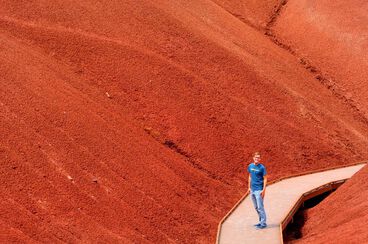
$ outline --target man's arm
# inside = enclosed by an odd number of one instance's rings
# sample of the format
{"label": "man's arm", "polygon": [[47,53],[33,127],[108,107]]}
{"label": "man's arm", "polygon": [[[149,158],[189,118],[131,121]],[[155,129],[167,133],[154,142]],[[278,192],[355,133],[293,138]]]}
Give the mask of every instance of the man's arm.
{"label": "man's arm", "polygon": [[248,184],[248,192],[250,192],[251,178],[250,174],[249,173]]}
{"label": "man's arm", "polygon": [[264,175],[263,189],[261,193],[262,198],[264,198],[266,189],[267,181],[267,175]]}

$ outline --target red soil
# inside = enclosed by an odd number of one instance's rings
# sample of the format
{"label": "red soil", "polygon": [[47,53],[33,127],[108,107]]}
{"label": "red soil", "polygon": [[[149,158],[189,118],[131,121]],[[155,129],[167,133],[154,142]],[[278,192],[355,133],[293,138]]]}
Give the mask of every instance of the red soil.
{"label": "red soil", "polygon": [[309,219],[302,228],[303,238],[298,241],[294,241],[293,243],[350,243],[367,243],[368,239],[367,225],[368,221],[368,181],[366,180],[368,176],[368,166],[365,166],[350,179],[317,206],[307,211],[306,217]]}
{"label": "red soil", "polygon": [[325,85],[339,95],[344,97],[357,107],[356,108],[366,115],[368,115],[368,108],[366,105],[368,101],[368,86],[365,85],[368,77],[368,57],[367,53],[368,43],[368,2],[364,0],[353,0],[349,1],[337,0],[300,0],[296,1],[288,1],[275,22],[273,29],[276,36],[281,42],[289,46],[301,57],[308,63],[305,65],[316,72],[321,72],[325,78]]}
{"label": "red soil", "polygon": [[221,6],[230,13],[235,16],[242,21],[250,25],[255,28],[259,29],[263,29],[267,27],[268,23],[270,22],[277,11],[282,5],[286,0],[262,0],[264,1],[254,0],[241,1],[235,0],[212,0],[220,6]]}
{"label": "red soil", "polygon": [[[79,1],[3,1],[0,5],[0,98],[1,134],[0,145],[1,241],[78,242],[105,242],[206,243],[215,241],[218,222],[246,190],[245,164],[249,163],[251,152],[262,151],[271,180],[289,174],[352,162],[368,158],[367,116],[349,100],[328,88],[289,51],[277,45],[260,31],[230,14],[229,8],[210,1],[116,1],[84,3]],[[271,9],[265,13],[254,14],[255,25],[265,26]],[[251,16],[258,5],[254,4],[247,10]],[[368,104],[362,99],[361,105]]]}

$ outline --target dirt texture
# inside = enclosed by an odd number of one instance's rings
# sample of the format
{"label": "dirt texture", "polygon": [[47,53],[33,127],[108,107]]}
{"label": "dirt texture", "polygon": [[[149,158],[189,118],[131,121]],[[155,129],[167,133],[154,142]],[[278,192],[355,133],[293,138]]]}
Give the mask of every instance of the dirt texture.
{"label": "dirt texture", "polygon": [[[237,7],[236,1],[183,0],[163,1],[77,1],[73,0],[37,1],[0,0],[0,7],[0,160],[0,242],[76,243],[81,242],[137,243],[214,243],[219,221],[247,190],[245,168],[255,150],[261,152],[271,180],[294,173],[350,163],[368,158],[368,115],[360,108],[367,105],[362,93],[337,93],[329,88],[293,53],[279,45],[262,30],[273,16],[273,6],[280,10],[278,1],[265,1],[265,13],[258,9],[257,1],[245,8],[250,18],[257,21],[252,24],[233,15],[229,9]],[[342,72],[343,60],[338,65],[329,73]],[[363,60],[363,53],[356,59]],[[366,88],[366,80],[360,84]]]}
{"label": "dirt texture", "polygon": [[294,243],[335,243],[339,244],[348,243],[366,243],[368,240],[368,235],[366,223],[368,222],[368,192],[368,184],[367,180],[368,174],[368,166],[366,166],[356,173],[352,178],[348,180],[340,187],[318,205],[306,211],[307,220],[302,229],[302,239],[291,242]]}
{"label": "dirt texture", "polygon": [[366,116],[368,113],[367,100],[368,102],[368,87],[365,85],[368,77],[368,56],[366,51],[368,47],[368,2],[363,0],[342,1],[342,0],[299,0],[295,1],[288,1],[279,13],[276,20],[272,25],[273,33],[278,41],[289,47],[301,60],[307,69],[319,76],[319,80],[329,89],[337,95],[348,101],[358,111]]}

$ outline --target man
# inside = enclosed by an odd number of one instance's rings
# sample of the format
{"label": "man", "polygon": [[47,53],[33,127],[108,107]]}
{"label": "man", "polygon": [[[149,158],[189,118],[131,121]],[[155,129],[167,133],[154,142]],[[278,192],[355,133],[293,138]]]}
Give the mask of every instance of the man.
{"label": "man", "polygon": [[265,194],[266,187],[267,181],[267,174],[266,169],[264,165],[260,163],[261,158],[260,153],[256,152],[253,156],[254,162],[248,165],[249,178],[248,181],[248,190],[250,194],[252,201],[257,212],[259,217],[259,223],[254,225],[258,229],[263,229],[267,227],[266,220],[266,215],[264,207],[263,201]]}

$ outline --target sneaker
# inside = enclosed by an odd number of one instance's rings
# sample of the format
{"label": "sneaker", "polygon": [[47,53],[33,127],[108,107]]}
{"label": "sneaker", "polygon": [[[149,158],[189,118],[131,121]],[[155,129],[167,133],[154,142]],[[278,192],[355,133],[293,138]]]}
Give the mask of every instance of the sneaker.
{"label": "sneaker", "polygon": [[260,223],[256,224],[252,225],[256,227],[260,226]]}
{"label": "sneaker", "polygon": [[267,227],[267,225],[260,225],[256,226],[256,229],[263,229]]}

